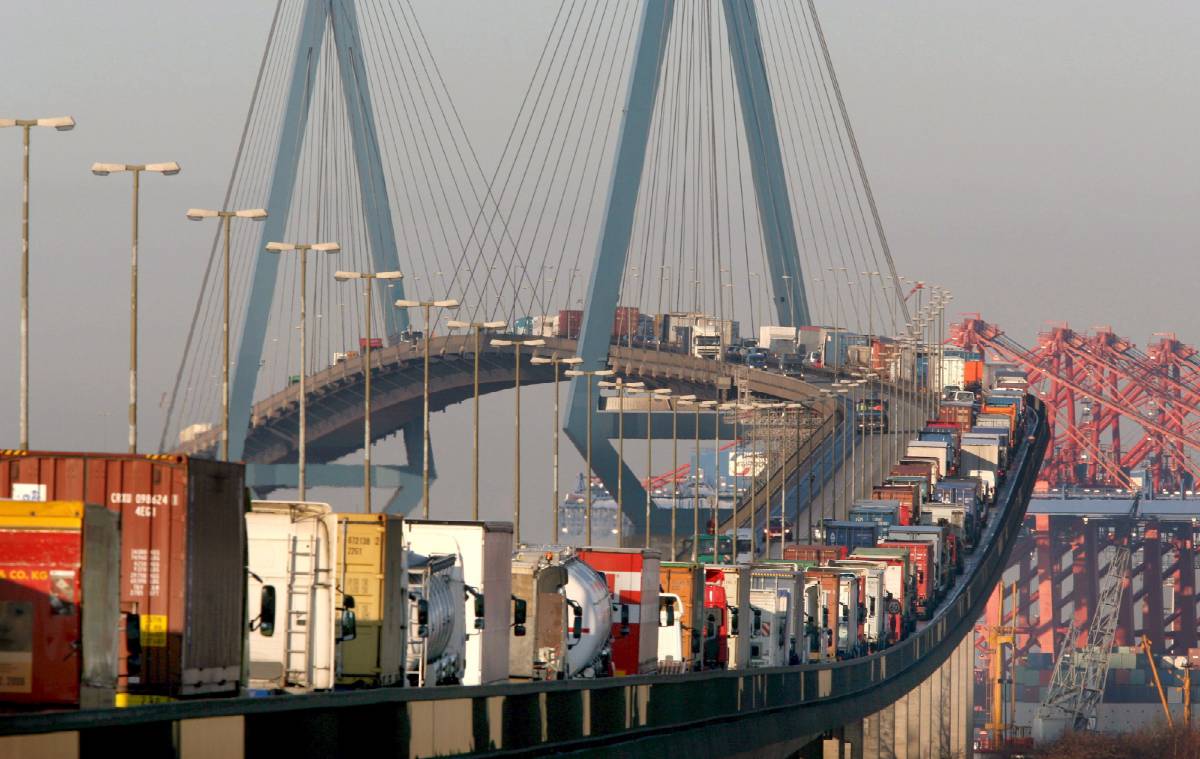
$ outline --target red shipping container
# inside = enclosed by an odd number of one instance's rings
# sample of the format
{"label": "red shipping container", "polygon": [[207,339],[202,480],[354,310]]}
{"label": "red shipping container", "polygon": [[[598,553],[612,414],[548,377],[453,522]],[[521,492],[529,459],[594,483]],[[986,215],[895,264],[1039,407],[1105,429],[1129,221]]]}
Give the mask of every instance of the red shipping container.
{"label": "red shipping container", "polygon": [[615,309],[613,331],[613,337],[618,338],[623,342],[628,341],[637,336],[639,317],[640,313],[637,307],[619,307]]}
{"label": "red shipping container", "polygon": [[936,581],[931,550],[932,545],[928,543],[885,540],[880,542],[879,547],[902,547],[908,549],[911,562],[916,565],[916,604],[918,616],[923,619],[930,619],[934,610]]}
{"label": "red shipping container", "polygon": [[819,566],[835,560],[846,559],[848,547],[839,545],[809,544],[786,545],[783,550],[783,560],[794,561],[815,562]]}
{"label": "red shipping container", "polygon": [[[382,338],[372,337],[369,342],[372,350],[382,349],[384,347]],[[367,349],[368,341],[366,338],[359,338],[359,345],[360,351],[364,351]]]}
{"label": "red shipping container", "polygon": [[188,696],[237,694],[240,681],[245,620],[245,512],[247,505],[243,465],[175,455],[136,455],[10,451],[0,451],[0,497],[42,485],[47,500],[77,500],[104,506],[119,515],[121,535],[120,610],[125,617],[121,629],[135,625],[140,631],[141,656],[130,662],[128,635],[122,642],[117,705],[130,705]]}
{"label": "red shipping container", "polygon": [[579,550],[579,558],[594,569],[603,573],[619,609],[614,615],[612,630],[612,658],[614,674],[618,676],[655,673],[658,661],[658,594],[660,570],[660,555],[658,551],[640,549],[588,548]]}
{"label": "red shipping container", "polygon": [[899,525],[904,526],[915,524],[917,520],[914,511],[919,500],[919,485],[894,484],[894,485],[873,486],[871,496],[871,500],[896,500],[900,502]]}
{"label": "red shipping container", "polygon": [[0,652],[0,703],[42,708],[101,708],[113,706],[117,682],[118,576],[120,538],[116,515],[99,506],[85,506],[80,502],[41,503],[15,501],[0,503],[0,626],[5,644]]}
{"label": "red shipping container", "polygon": [[560,338],[575,339],[579,337],[582,322],[583,312],[580,310],[559,310],[555,336]]}

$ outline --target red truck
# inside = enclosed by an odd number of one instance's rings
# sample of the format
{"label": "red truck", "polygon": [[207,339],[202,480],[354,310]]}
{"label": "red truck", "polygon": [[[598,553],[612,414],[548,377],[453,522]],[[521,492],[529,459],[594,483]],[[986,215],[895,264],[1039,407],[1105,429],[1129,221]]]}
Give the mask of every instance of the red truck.
{"label": "red truck", "polygon": [[658,664],[657,642],[658,638],[658,593],[660,577],[660,555],[658,551],[643,549],[588,548],[579,550],[578,557],[592,568],[603,574],[618,607],[612,622],[612,658],[614,674],[619,676],[654,673]]}

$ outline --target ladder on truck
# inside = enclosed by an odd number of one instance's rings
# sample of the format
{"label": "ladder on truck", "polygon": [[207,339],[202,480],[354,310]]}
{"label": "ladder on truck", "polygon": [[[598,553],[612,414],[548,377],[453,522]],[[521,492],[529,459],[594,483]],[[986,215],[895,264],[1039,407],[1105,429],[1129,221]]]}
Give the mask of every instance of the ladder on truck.
{"label": "ladder on truck", "polygon": [[1036,714],[1033,725],[1034,739],[1040,741],[1052,741],[1067,730],[1088,730],[1094,726],[1098,706],[1103,697],[1124,585],[1131,564],[1131,552],[1126,546],[1117,546],[1103,578],[1095,613],[1088,627],[1086,645],[1078,648],[1074,645],[1080,631],[1073,622],[1059,651],[1050,686]]}
{"label": "ladder on truck", "polygon": [[313,683],[312,623],[316,588],[319,582],[318,575],[322,570],[319,559],[318,540],[315,534],[307,538],[293,533],[290,537],[288,582],[286,595],[285,662],[285,685],[311,687]]}

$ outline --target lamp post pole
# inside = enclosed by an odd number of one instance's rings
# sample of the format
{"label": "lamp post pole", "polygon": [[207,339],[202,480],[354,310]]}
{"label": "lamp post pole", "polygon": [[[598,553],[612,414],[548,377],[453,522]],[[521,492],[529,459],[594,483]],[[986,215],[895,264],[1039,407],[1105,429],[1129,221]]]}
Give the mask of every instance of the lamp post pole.
{"label": "lamp post pole", "polygon": [[307,293],[307,254],[310,249],[334,255],[340,251],[340,244],[331,242],[307,244],[301,243],[269,242],[266,247],[267,252],[278,254],[286,252],[298,253],[300,266],[300,314],[299,337],[300,346],[299,399],[299,409],[297,447],[298,463],[298,497],[300,501],[306,500],[306,469],[307,403],[306,386],[307,364],[306,319]]}
{"label": "lamp post pole", "polygon": [[544,345],[545,341],[540,338],[519,337],[515,336],[507,339],[492,339],[491,344],[498,347],[512,346],[514,349],[515,391],[514,438],[514,508],[513,513],[514,545],[520,545],[521,454],[520,429],[521,408],[520,403],[521,346],[537,347]]}
{"label": "lamp post pole", "polygon": [[618,377],[614,382],[600,382],[601,387],[615,389],[617,393],[618,405],[618,465],[616,525],[617,545],[623,548],[623,479],[622,472],[624,465],[624,437],[623,433],[624,403],[627,389],[642,389],[645,384],[641,382],[629,383]]}
{"label": "lamp post pole", "polygon": [[34,119],[0,119],[0,127],[20,127],[22,131],[22,205],[21,220],[22,238],[20,284],[20,327],[19,430],[19,446],[21,450],[29,450],[29,241],[30,173],[30,132],[34,126],[52,127],[59,131],[68,131],[74,128],[75,122],[71,116]]}
{"label": "lamp post pole", "polygon": [[592,526],[592,420],[595,409],[592,391],[592,378],[596,376],[610,376],[615,372],[610,369],[601,369],[597,370],[567,370],[566,375],[573,377],[586,377],[588,411],[586,418],[586,448],[585,517],[585,546],[591,546],[593,541]]}
{"label": "lamp post pole", "polygon": [[131,245],[131,264],[130,275],[131,289],[130,312],[130,350],[129,453],[136,453],[137,445],[137,420],[138,320],[138,257],[140,176],[142,172],[160,173],[167,176],[178,174],[181,170],[179,164],[174,162],[149,164],[116,164],[94,163],[91,171],[98,176],[106,176],[111,173],[128,172],[132,174]]}
{"label": "lamp post pole", "polygon": [[448,322],[448,327],[452,329],[469,329],[473,331],[474,337],[473,400],[473,427],[472,450],[473,454],[472,483],[472,521],[479,521],[479,399],[479,380],[481,341],[481,332],[485,329],[500,329],[507,326],[504,321],[482,322],[465,322],[452,320]]}
{"label": "lamp post pole", "polygon": [[229,423],[229,377],[230,371],[229,348],[230,326],[230,278],[231,220],[235,217],[261,221],[267,217],[267,212],[263,209],[225,210],[189,209],[186,214],[187,218],[195,221],[215,217],[221,219],[223,243],[223,313],[222,346],[223,361],[222,390],[221,458],[228,461]]}
{"label": "lamp post pole", "polygon": [[364,449],[363,472],[364,510],[367,514],[372,513],[371,475],[371,379],[372,367],[371,360],[372,326],[373,280],[392,280],[404,278],[400,271],[374,272],[361,272],[337,271],[334,276],[337,281],[358,280],[365,280],[366,299],[365,320],[365,346],[363,350],[363,358],[365,389],[364,408]]}
{"label": "lamp post pole", "polygon": [[559,390],[560,376],[560,364],[575,365],[582,363],[582,358],[577,356],[561,357],[557,355],[550,357],[533,356],[530,364],[539,365],[552,364],[554,373],[554,393],[555,397],[552,430],[552,498],[554,541],[558,542],[560,533],[559,512],[560,508],[559,469],[560,394]]}
{"label": "lamp post pole", "polygon": [[431,450],[430,425],[430,344],[432,333],[431,308],[457,308],[459,304],[457,300],[448,299],[428,301],[418,301],[401,299],[394,302],[396,308],[421,308],[423,312],[424,339],[423,362],[423,443],[422,496],[423,518],[428,519],[430,515],[430,466]]}

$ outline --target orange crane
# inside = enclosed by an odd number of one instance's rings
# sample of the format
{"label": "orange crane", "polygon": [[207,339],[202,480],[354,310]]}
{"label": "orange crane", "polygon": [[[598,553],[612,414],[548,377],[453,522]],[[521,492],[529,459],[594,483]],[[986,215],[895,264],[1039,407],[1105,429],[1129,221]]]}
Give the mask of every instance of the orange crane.
{"label": "orange crane", "polygon": [[[1164,713],[1168,727],[1174,728],[1174,722],[1162,684],[1152,651],[1149,639],[1144,636],[1141,639],[1141,646],[1147,658]],[[1185,657],[1178,657],[1184,661],[1181,667],[1183,674],[1183,687],[1184,725],[1190,729],[1191,708],[1190,663]]]}

